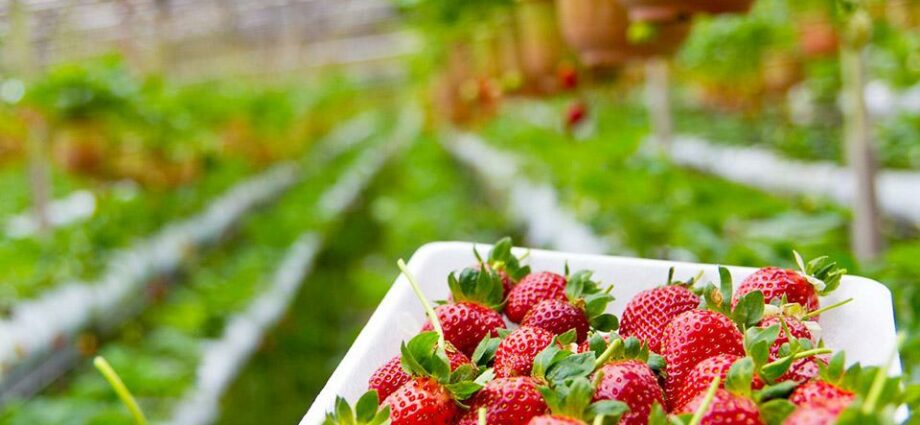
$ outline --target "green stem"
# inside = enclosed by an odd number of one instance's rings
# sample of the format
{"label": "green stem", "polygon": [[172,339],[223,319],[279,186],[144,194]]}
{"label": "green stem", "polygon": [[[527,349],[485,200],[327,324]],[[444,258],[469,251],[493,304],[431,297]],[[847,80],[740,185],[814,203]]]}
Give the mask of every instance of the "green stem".
{"label": "green stem", "polygon": [[806,314],[801,318],[806,319],[816,316],[833,309],[840,307],[853,301],[855,298],[849,298],[843,301],[818,309],[810,312]]}
{"label": "green stem", "polygon": [[704,415],[708,410],[715,397],[715,394],[719,387],[720,381],[720,377],[716,376],[712,381],[702,402],[687,425],[699,425],[701,422]]}
{"label": "green stem", "polygon": [[617,350],[623,346],[623,342],[622,339],[618,338],[612,341],[607,347],[604,351],[596,360],[594,369],[598,369],[600,366],[604,365],[607,361],[613,354]]}
{"label": "green stem", "polygon": [[833,352],[833,350],[826,348],[817,348],[809,350],[803,351],[792,355],[781,358],[765,365],[764,368],[770,367],[781,362],[785,361],[791,357],[792,361],[798,360],[816,355],[824,354],[828,354]]}
{"label": "green stem", "polygon": [[592,423],[592,425],[602,425],[605,418],[605,415],[599,415],[595,417]]}
{"label": "green stem", "polygon": [[399,259],[397,265],[409,282],[412,289],[419,300],[432,323],[432,327],[439,337],[438,342],[439,349],[445,349],[446,344],[443,329],[435,311],[424,295],[418,283],[412,274],[408,269],[403,259]]}
{"label": "green stem", "polygon": [[119,376],[107,361],[102,356],[97,356],[94,360],[94,365],[109,383],[113,388],[120,399],[126,406],[132,415],[137,425],[147,425],[147,421],[137,402]]}
{"label": "green stem", "polygon": [[883,366],[880,366],[874,378],[861,410],[865,414],[870,414],[875,411],[886,381],[888,371],[896,356],[900,347],[905,339],[905,334],[902,333],[898,335],[897,344],[890,354],[889,357]]}
{"label": "green stem", "polygon": [[478,419],[477,421],[478,425],[487,425],[487,411],[485,407],[480,407],[478,410]]}

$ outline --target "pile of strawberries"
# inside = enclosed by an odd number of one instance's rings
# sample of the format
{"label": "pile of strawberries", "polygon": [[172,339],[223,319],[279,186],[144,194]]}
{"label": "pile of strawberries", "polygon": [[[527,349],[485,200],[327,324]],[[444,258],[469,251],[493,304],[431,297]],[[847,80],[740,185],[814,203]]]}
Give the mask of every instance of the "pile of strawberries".
{"label": "pile of strawberries", "polygon": [[511,241],[507,237],[496,244],[484,260],[477,253],[478,264],[448,276],[451,299],[432,308],[401,261],[400,266],[425,307],[429,320],[418,335],[401,345],[400,354],[378,368],[369,379],[368,392],[352,408],[340,397],[325,424],[544,425],[567,424],[781,424],[886,423],[903,395],[896,378],[889,378],[882,367],[845,366],[844,356],[823,346],[816,320],[821,313],[849,302],[821,308],[818,297],[835,289],[845,271],[824,256],[806,263],[796,254],[800,270],[764,267],[746,278],[734,292],[729,270],[720,267],[720,283],[700,285],[698,277],[682,282],[673,280],[673,269],[663,286],[641,292],[629,301],[620,319],[606,312],[613,288],[594,281],[590,271],[559,274],[548,271],[533,272],[511,253]]}

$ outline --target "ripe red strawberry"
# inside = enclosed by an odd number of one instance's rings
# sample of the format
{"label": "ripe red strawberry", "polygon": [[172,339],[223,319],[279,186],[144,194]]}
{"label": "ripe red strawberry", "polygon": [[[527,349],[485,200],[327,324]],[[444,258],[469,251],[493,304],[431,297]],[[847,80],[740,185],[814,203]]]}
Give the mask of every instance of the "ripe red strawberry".
{"label": "ripe red strawberry", "polygon": [[817,357],[808,357],[801,359],[795,360],[787,371],[776,380],[777,382],[790,381],[801,383],[809,381],[817,377],[820,371],[819,363],[823,363],[826,364],[826,361]]}
{"label": "ripe red strawberry", "polygon": [[564,300],[554,299],[549,299],[541,301],[531,308],[521,322],[522,326],[540,327],[558,335],[572,329],[576,329],[576,342],[581,342],[586,338],[588,331],[592,327],[600,331],[609,331],[617,328],[618,322],[615,316],[605,312],[607,306],[613,298],[608,291],[602,291],[597,282],[590,280],[591,272],[581,271],[570,276],[566,284]]}
{"label": "ripe red strawberry", "polygon": [[531,377],[522,376],[518,377],[499,378],[490,382],[474,395],[469,404],[470,408],[460,419],[456,424],[461,425],[478,425],[478,409],[486,408],[486,423],[490,425],[525,425],[534,417],[544,414],[547,410],[547,406],[538,390],[539,382]]}
{"label": "ripe red strawberry", "polygon": [[577,88],[578,82],[578,74],[576,69],[572,65],[568,64],[564,64],[559,67],[557,72],[560,83],[563,88],[568,90],[572,90]]}
{"label": "ripe red strawberry", "polygon": [[520,323],[531,308],[541,301],[549,299],[565,300],[566,277],[550,272],[540,272],[527,275],[512,289],[508,297],[505,312],[509,320],[515,323]]}
{"label": "ripe red strawberry", "polygon": [[583,101],[577,101],[568,106],[566,111],[565,122],[565,128],[568,130],[572,130],[579,124],[585,120],[588,114],[588,105]]}
{"label": "ripe red strawberry", "polygon": [[531,419],[528,425],[586,425],[586,422],[578,419],[563,416],[555,415],[544,415]]}
{"label": "ripe red strawberry", "polygon": [[651,351],[660,353],[661,347],[661,337],[664,329],[674,317],[684,312],[697,308],[700,303],[699,297],[689,290],[685,284],[670,284],[665,286],[642,291],[630,300],[621,316],[621,321],[618,333],[623,337],[635,336],[641,341],[647,344]]}
{"label": "ripe red strawberry", "polygon": [[[750,399],[736,395],[723,389],[717,389],[711,404],[702,417],[700,425],[763,425],[757,405]],[[705,392],[700,394],[680,409],[679,413],[693,413],[700,408],[706,396]]]}
{"label": "ripe red strawberry", "polygon": [[794,338],[799,339],[804,338],[809,340],[813,340],[813,335],[806,325],[800,320],[790,316],[774,316],[763,319],[759,325],[762,329],[775,325],[779,325],[781,330],[776,339],[770,348],[770,359],[774,360],[778,358],[778,353],[783,344],[789,342],[788,334],[782,329],[782,323],[784,322],[790,333]]}
{"label": "ripe red strawberry", "polygon": [[806,383],[796,388],[789,397],[789,401],[797,405],[803,405],[812,403],[842,400],[848,402],[853,400],[856,395],[852,392],[841,388],[833,384],[818,380],[814,380]]}
{"label": "ripe red strawberry", "polygon": [[669,399],[673,399],[687,374],[700,362],[710,357],[721,354],[744,356],[743,337],[735,324],[727,316],[713,311],[701,310],[690,310],[675,317],[665,329],[662,340],[662,356],[666,359],[667,368],[666,393]]}
{"label": "ripe red strawberry", "polygon": [[784,425],[832,425],[837,423],[837,419],[841,412],[849,406],[851,400],[845,400],[841,399],[831,401],[815,403],[811,403],[797,407],[783,422]]}
{"label": "ripe red strawberry", "polygon": [[[441,322],[446,340],[456,347],[460,351],[465,354],[470,355],[482,339],[488,335],[497,336],[497,330],[505,328],[505,323],[500,313],[482,305],[469,302],[460,302],[453,304],[446,304],[435,307],[435,311],[440,322]],[[425,331],[432,331],[434,326],[428,322],[420,330]]]}
{"label": "ripe red strawberry", "polygon": [[459,409],[450,392],[440,383],[436,379],[429,377],[418,377],[411,380],[393,393],[383,401],[383,406],[390,406],[390,417],[392,425],[410,425],[451,424]]}
{"label": "ripe red strawberry", "polygon": [[636,425],[647,424],[649,415],[652,405],[656,402],[664,404],[664,394],[658,383],[657,377],[647,364],[636,359],[615,361],[604,365],[595,372],[603,375],[597,386],[593,400],[618,400],[628,405],[629,411],[621,417],[619,425]]}
{"label": "ripe red strawberry", "polygon": [[[677,410],[682,410],[683,406],[688,403],[702,393],[705,393],[715,377],[719,377],[720,388],[724,388],[725,380],[733,363],[742,358],[742,356],[731,354],[721,354],[709,358],[698,363],[687,375],[683,383],[670,399],[671,404]],[[764,383],[759,377],[755,375],[751,387],[754,390],[763,388]]]}
{"label": "ripe red strawberry", "polygon": [[557,300],[544,300],[539,303],[530,310],[521,322],[521,326],[528,326],[541,328],[549,331],[555,334],[560,334],[572,329],[576,329],[577,341],[584,341],[590,326],[584,312],[567,301]]}
{"label": "ripe red strawberry", "polygon": [[[411,379],[411,377],[404,369],[401,364],[401,356],[396,356],[390,360],[376,370],[369,379],[368,386],[368,390],[376,390],[380,399],[385,399],[391,394]],[[469,358],[451,347],[447,348],[446,352],[452,370],[456,370],[460,366],[471,363]]]}
{"label": "ripe red strawberry", "polygon": [[733,297],[733,304],[738,302],[739,298],[753,291],[761,291],[767,304],[777,299],[790,303],[798,303],[808,311],[820,309],[818,295],[826,295],[838,287],[842,276],[846,273],[845,269],[839,268],[836,263],[825,257],[819,257],[805,264],[799,255],[795,253],[796,261],[800,267],[799,271],[774,267],[766,267],[758,270],[744,280],[739,286]]}
{"label": "ripe red strawberry", "polygon": [[[497,330],[506,327],[501,315],[496,309],[500,308],[503,298],[503,288],[498,274],[489,269],[466,268],[457,276],[454,272],[447,276],[453,302],[437,306],[434,310],[442,327],[445,339],[464,354],[470,355],[484,337],[497,335]],[[434,330],[433,324],[429,321],[423,326],[422,331]]]}
{"label": "ripe red strawberry", "polygon": [[525,376],[530,375],[535,356],[552,342],[554,335],[550,332],[540,328],[522,326],[512,332],[501,341],[495,353],[494,371],[497,378],[519,376]]}

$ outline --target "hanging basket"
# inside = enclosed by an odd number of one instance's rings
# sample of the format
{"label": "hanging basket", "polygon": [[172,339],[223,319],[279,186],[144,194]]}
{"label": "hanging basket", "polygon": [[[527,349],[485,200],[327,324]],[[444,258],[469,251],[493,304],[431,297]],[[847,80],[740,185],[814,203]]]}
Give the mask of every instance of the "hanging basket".
{"label": "hanging basket", "polygon": [[690,19],[683,19],[670,22],[654,24],[654,33],[648,40],[632,42],[630,45],[629,57],[635,59],[645,59],[655,57],[663,57],[672,56],[680,47],[689,35],[692,25]]}
{"label": "hanging basket", "polygon": [[554,6],[551,0],[521,0],[516,5],[515,12],[518,29],[518,49],[521,67],[527,85],[534,91],[545,94],[557,91],[559,86],[556,76],[556,71],[562,57],[562,40],[557,25]]}
{"label": "hanging basket", "polygon": [[627,8],[630,20],[637,21],[662,23],[688,19],[691,15],[699,13],[714,14],[739,13],[746,13],[753,4],[753,0],[618,0]]}
{"label": "hanging basket", "polygon": [[626,32],[629,23],[625,9],[614,0],[558,0],[556,3],[558,16],[562,34],[567,43],[577,54],[581,62],[588,68],[606,68],[618,66],[626,62],[629,48]]}

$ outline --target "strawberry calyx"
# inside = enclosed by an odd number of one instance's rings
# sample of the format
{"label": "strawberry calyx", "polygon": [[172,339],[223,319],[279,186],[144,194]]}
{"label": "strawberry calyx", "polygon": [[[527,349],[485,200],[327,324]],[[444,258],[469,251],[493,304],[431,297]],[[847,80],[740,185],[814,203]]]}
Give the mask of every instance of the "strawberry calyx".
{"label": "strawberry calyx", "polygon": [[448,285],[454,302],[470,302],[479,304],[498,311],[502,309],[504,298],[504,290],[500,275],[494,270],[490,268],[465,268],[458,274],[451,272],[448,277]]}
{"label": "strawberry calyx", "polygon": [[797,251],[793,251],[796,264],[799,268],[798,273],[802,275],[815,289],[818,294],[823,296],[828,294],[835,290],[839,286],[841,278],[846,274],[847,270],[839,266],[837,262],[832,260],[827,256],[821,256],[811,260],[806,263],[803,258]]}
{"label": "strawberry calyx", "polygon": [[595,357],[594,352],[577,353],[567,348],[572,346],[576,337],[575,329],[553,337],[549,345],[537,354],[534,359],[531,375],[540,382],[550,386],[554,386],[574,378],[587,377],[594,371]]}
{"label": "strawberry calyx", "polygon": [[765,298],[763,292],[758,290],[747,293],[740,297],[733,307],[732,303],[733,291],[733,283],[730,271],[726,267],[719,266],[720,283],[718,289],[711,281],[702,289],[703,301],[702,306],[706,309],[724,314],[734,322],[742,332],[751,327],[756,325],[762,320],[765,310]]}
{"label": "strawberry calyx", "polygon": [[474,247],[474,253],[479,263],[496,272],[505,272],[515,283],[531,272],[530,266],[520,264],[524,257],[519,258],[513,255],[511,251],[513,246],[511,237],[504,237],[495,243],[489,251],[485,261]]}
{"label": "strawberry calyx", "polygon": [[511,332],[506,329],[499,330],[499,336],[495,337],[487,335],[482,339],[473,352],[470,358],[471,362],[475,365],[482,368],[487,368],[492,364],[499,345],[504,337]]}
{"label": "strawberry calyx", "polygon": [[327,413],[322,425],[383,425],[389,421],[390,411],[390,406],[385,406],[381,409],[379,404],[379,400],[377,391],[373,390],[367,392],[360,397],[353,408],[348,403],[343,397],[337,396],[335,402],[333,410]]}
{"label": "strawberry calyx", "polygon": [[605,423],[617,423],[622,415],[629,411],[629,406],[618,400],[601,400],[592,403],[595,390],[595,385],[585,377],[578,377],[566,381],[553,387],[543,386],[538,388],[553,415],[591,422],[596,424]]}
{"label": "strawberry calyx", "polygon": [[705,271],[701,270],[695,275],[690,277],[683,281],[674,278],[675,272],[675,267],[669,267],[667,281],[664,286],[682,286],[689,289],[694,287],[697,283],[702,277]]}
{"label": "strawberry calyx", "polygon": [[596,358],[595,363],[595,371],[610,361],[627,360],[637,360],[646,364],[657,374],[663,373],[665,366],[665,361],[663,357],[650,351],[648,346],[635,337],[630,337],[623,339],[618,337],[611,340],[609,344],[601,334],[597,333],[593,333],[588,340],[588,347],[590,351],[595,353]]}
{"label": "strawberry calyx", "polygon": [[568,270],[568,265],[566,265],[566,275],[567,279],[565,293],[567,300],[574,306],[584,311],[590,325],[593,329],[601,331],[609,331],[616,330],[619,325],[619,320],[615,315],[606,313],[607,305],[615,299],[610,293],[614,285],[609,285],[602,290],[599,283],[591,279],[593,272],[585,270],[579,271],[569,275]]}
{"label": "strawberry calyx", "polygon": [[412,376],[433,378],[450,392],[455,400],[465,400],[481,388],[482,384],[476,381],[478,372],[477,368],[471,364],[462,365],[451,371],[450,363],[445,348],[438,343],[439,337],[436,332],[422,332],[414,337],[407,343],[402,343],[400,348],[401,354],[401,364],[404,370]]}

